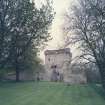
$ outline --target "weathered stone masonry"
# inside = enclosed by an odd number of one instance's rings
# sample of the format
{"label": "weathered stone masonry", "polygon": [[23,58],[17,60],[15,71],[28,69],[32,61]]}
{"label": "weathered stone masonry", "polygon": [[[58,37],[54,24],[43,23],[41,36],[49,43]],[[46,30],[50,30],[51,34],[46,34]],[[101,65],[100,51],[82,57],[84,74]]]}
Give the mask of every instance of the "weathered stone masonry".
{"label": "weathered stone masonry", "polygon": [[83,71],[82,72],[78,72],[78,75],[76,72],[76,74],[70,69],[71,63],[72,55],[69,48],[64,48],[66,49],[52,50],[46,50],[45,53],[45,73],[44,80],[49,81],[62,81],[73,84],[76,83],[86,83],[86,78]]}

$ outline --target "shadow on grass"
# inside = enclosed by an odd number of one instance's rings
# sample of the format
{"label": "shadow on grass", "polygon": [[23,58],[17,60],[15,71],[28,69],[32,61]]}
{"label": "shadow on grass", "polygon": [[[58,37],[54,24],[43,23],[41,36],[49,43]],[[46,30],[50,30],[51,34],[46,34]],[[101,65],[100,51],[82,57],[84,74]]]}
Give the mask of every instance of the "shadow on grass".
{"label": "shadow on grass", "polygon": [[35,81],[34,80],[30,80],[26,81],[27,80],[22,80],[17,82],[16,80],[0,80],[0,86],[11,85],[24,83],[34,83]]}
{"label": "shadow on grass", "polygon": [[90,85],[95,91],[95,93],[96,91],[98,95],[99,94],[105,101],[105,91],[101,84],[92,84]]}

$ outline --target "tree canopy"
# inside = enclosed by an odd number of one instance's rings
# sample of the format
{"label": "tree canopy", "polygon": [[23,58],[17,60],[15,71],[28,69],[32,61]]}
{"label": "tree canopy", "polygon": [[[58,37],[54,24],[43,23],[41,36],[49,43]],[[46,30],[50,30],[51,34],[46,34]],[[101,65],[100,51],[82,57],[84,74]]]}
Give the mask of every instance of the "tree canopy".
{"label": "tree canopy", "polygon": [[[13,67],[16,71],[16,79],[18,82],[19,78],[19,73],[21,69],[21,65],[25,63],[25,59],[27,52],[27,51],[31,54],[33,49],[37,52],[40,45],[44,44],[44,42],[48,41],[50,37],[49,33],[48,31],[51,25],[53,18],[53,9],[51,5],[50,1],[46,1],[47,4],[42,6],[41,8],[37,8],[35,5],[35,3],[29,0],[0,0],[0,39],[0,67],[2,68],[7,65],[9,65]],[[29,50],[29,48],[32,48],[32,49]]]}

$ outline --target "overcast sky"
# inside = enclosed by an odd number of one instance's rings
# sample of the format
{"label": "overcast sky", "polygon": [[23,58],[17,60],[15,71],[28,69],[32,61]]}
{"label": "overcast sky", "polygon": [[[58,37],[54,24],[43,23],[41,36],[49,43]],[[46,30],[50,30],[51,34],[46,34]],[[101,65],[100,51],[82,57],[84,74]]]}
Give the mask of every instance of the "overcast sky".
{"label": "overcast sky", "polygon": [[[61,40],[63,40],[62,37],[63,36],[62,29],[61,30],[62,25],[64,22],[63,13],[64,15],[64,13],[70,5],[72,3],[70,2],[74,0],[53,0],[53,6],[56,13],[55,18],[53,21],[52,30],[51,31],[51,35],[53,38],[53,40],[49,41],[48,46],[47,45],[46,49],[53,49],[51,50],[58,48],[56,47],[61,46],[63,41]],[[40,5],[41,1],[45,1],[43,0],[34,0],[37,1],[37,4]],[[45,57],[44,56],[42,51],[41,54],[41,58]]]}

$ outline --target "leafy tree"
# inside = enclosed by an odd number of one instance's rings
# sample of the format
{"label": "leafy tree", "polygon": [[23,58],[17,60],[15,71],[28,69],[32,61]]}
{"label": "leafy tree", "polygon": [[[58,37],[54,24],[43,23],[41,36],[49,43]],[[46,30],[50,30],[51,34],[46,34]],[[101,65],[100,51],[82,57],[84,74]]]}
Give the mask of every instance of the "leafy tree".
{"label": "leafy tree", "polygon": [[[77,44],[78,48],[82,51],[82,55],[80,57],[84,58],[86,61],[93,62],[96,64],[99,69],[101,76],[102,83],[105,90],[105,0],[78,0],[78,3],[75,5],[73,5],[71,10],[65,15],[68,22],[68,27],[67,25],[64,29],[68,34],[68,39],[67,44]],[[70,31],[73,34],[71,35],[70,36]]]}
{"label": "leafy tree", "polygon": [[[20,68],[25,65],[26,59],[26,57],[31,56],[29,55],[26,56],[27,52],[32,53],[33,48],[35,49],[35,48],[38,49],[38,45],[39,46],[50,39],[48,38],[50,37],[48,31],[50,25],[51,25],[53,18],[52,6],[51,6],[49,1],[46,1],[46,5],[42,5],[42,7],[38,9],[38,8],[35,7],[35,3],[29,0],[1,0],[0,3],[1,4],[0,9],[0,62],[1,69],[4,65],[8,64],[15,69],[16,73],[16,81],[19,81],[19,74],[22,69]],[[29,48],[32,48],[30,51],[29,52]],[[31,46],[35,45],[34,46],[34,47]],[[34,51],[36,51],[37,54],[37,50]]]}

